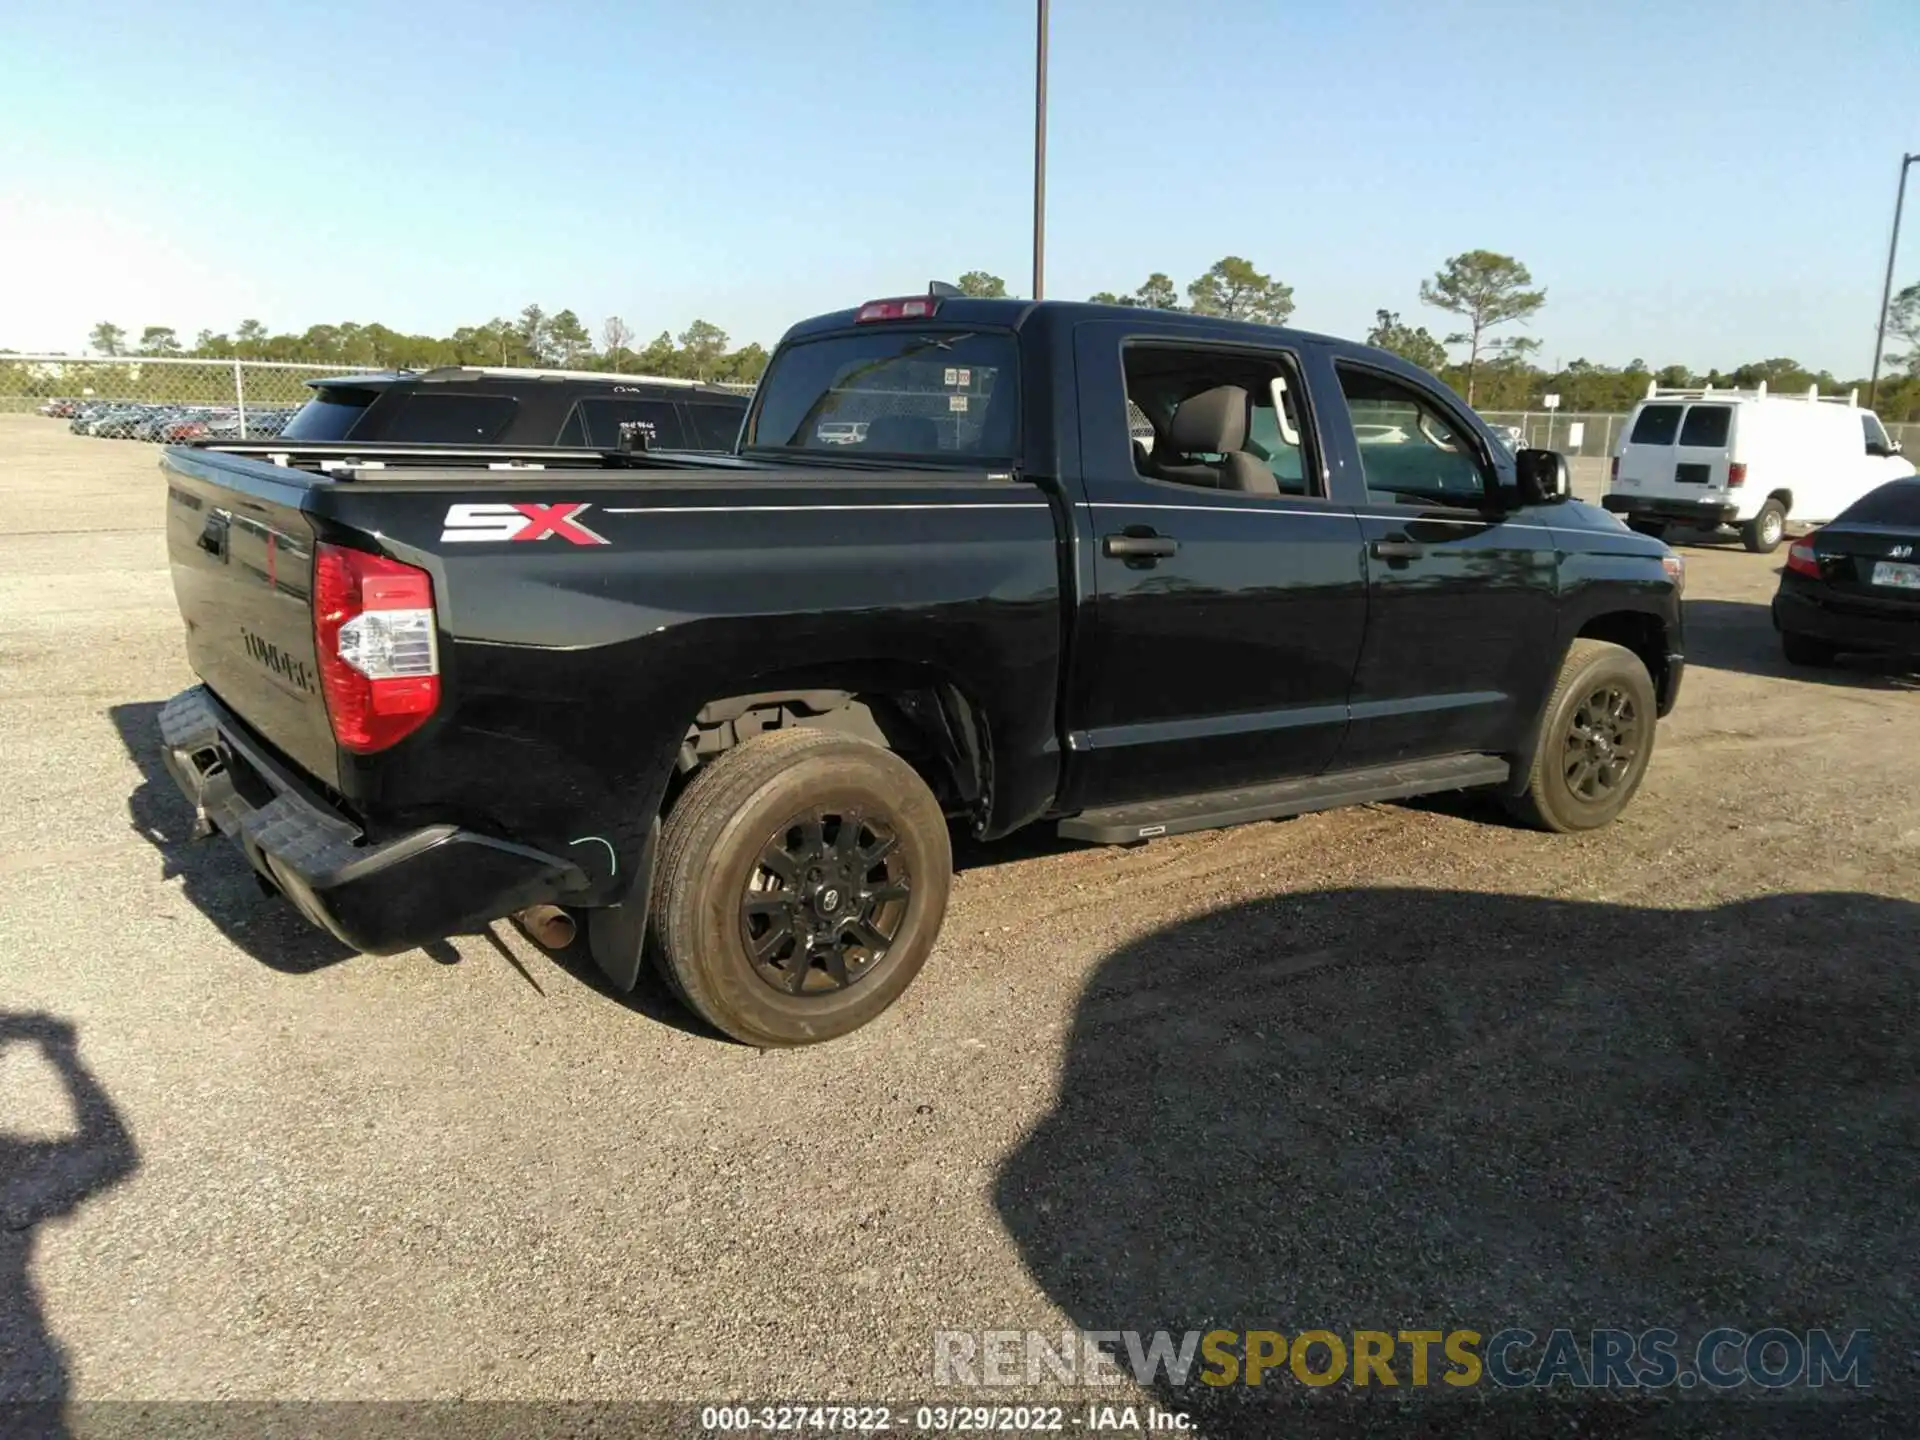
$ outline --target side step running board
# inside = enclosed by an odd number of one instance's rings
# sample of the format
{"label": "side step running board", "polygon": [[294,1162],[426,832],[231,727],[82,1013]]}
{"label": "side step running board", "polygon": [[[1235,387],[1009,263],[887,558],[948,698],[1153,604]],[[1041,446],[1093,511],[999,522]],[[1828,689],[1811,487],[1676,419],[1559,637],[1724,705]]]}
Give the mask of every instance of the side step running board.
{"label": "side step running board", "polygon": [[1246,788],[1128,804],[1086,811],[1058,822],[1057,832],[1061,837],[1105,844],[1118,844],[1415,795],[1497,784],[1508,780],[1511,766],[1504,759],[1480,754],[1462,755],[1343,771]]}

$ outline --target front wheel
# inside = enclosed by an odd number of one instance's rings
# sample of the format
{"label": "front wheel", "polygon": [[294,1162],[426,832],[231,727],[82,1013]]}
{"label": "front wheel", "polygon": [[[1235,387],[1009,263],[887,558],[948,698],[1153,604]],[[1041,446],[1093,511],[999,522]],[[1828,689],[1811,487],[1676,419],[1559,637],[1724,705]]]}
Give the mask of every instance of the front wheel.
{"label": "front wheel", "polygon": [[1576,639],[1571,646],[1547,704],[1529,770],[1527,790],[1505,801],[1511,813],[1523,822],[1552,832],[1567,833],[1598,829],[1616,819],[1640,786],[1652,754],[1656,720],[1656,699],[1650,674],[1638,657],[1624,647],[1593,639]]}
{"label": "front wheel", "polygon": [[1771,498],[1764,502],[1757,514],[1741,528],[1741,537],[1746,548],[1753,553],[1772,553],[1780,544],[1785,532],[1786,513],[1779,501]]}
{"label": "front wheel", "polygon": [[939,803],[917,773],[896,754],[868,741],[802,728],[765,733],[723,754],[694,779],[663,822],[652,918],[659,956],[678,994],[704,1019],[737,1040],[761,1047],[795,1046],[837,1038],[869,1022],[892,1004],[920,971],[940,930],[952,875],[947,826]]}

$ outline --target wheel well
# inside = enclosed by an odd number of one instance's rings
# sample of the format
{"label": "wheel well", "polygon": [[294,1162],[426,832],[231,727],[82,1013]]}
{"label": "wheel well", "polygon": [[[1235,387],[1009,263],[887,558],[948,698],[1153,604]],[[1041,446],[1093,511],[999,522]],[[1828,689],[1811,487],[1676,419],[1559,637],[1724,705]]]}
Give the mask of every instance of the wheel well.
{"label": "wheel well", "polygon": [[1783,510],[1790,515],[1792,511],[1792,493],[1785,489],[1775,489],[1769,493],[1768,498],[1778,500]]}
{"label": "wheel well", "polygon": [[703,704],[685,733],[666,800],[667,808],[694,772],[724,752],[766,731],[798,727],[836,731],[879,744],[899,754],[921,775],[949,815],[985,816],[990,793],[990,755],[984,717],[957,687],[939,682],[899,689],[787,689],[719,698]]}
{"label": "wheel well", "polygon": [[1591,618],[1582,625],[1576,638],[1591,638],[1617,644],[1633,652],[1642,662],[1659,693],[1664,693],[1665,675],[1668,662],[1668,648],[1664,625],[1658,616],[1643,612],[1610,612]]}

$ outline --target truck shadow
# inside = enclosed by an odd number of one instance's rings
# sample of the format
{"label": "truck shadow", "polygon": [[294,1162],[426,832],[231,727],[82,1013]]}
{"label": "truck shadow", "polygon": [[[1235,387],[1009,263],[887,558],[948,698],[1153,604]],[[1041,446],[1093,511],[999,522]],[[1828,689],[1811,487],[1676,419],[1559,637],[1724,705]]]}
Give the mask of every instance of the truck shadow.
{"label": "truck shadow", "polygon": [[109,714],[124,748],[143,778],[128,800],[130,827],[161,854],[163,879],[180,879],[186,899],[216,924],[224,936],[261,964],[282,973],[307,974],[351,958],[356,952],[307,922],[290,904],[265,890],[236,848],[219,836],[197,841],[192,835],[194,812],[167,772],[161,759],[157,718],[162,702],[134,702],[111,707]]}
{"label": "truck shadow", "polygon": [[0,1431],[27,1436],[60,1436],[68,1434],[65,1411],[71,1385],[66,1356],[50,1332],[32,1274],[33,1251],[39,1226],[69,1216],[87,1201],[133,1174],[140,1161],[130,1133],[105,1091],[80,1059],[73,1026],[47,1015],[0,1012],[0,1051],[17,1046],[35,1046],[61,1085],[75,1122],[71,1133],[46,1139],[20,1130],[26,1118],[15,1109],[16,1094],[0,1094]]}
{"label": "truck shadow", "polygon": [[[1864,894],[1793,894],[1683,911],[1508,895],[1386,888],[1275,896],[1178,923],[1119,951],[1093,977],[1075,1013],[1054,1108],[1001,1166],[994,1199],[1032,1277],[1081,1331],[1300,1331],[1570,1329],[1672,1327],[1682,1356],[1713,1326],[1874,1331],[1874,1399],[1912,1407],[1910,1262],[1920,1235],[1911,1177],[1920,1169],[1920,1030],[1919,903]],[[1282,1368],[1257,1389],[1155,1379],[1155,1401],[1194,1414],[1203,1433],[1773,1433],[1773,1419],[1794,1419],[1783,1433],[1875,1433],[1865,1406],[1754,1405],[1754,1387],[1706,1404],[1666,1403],[1657,1414],[1610,1399],[1600,1420],[1562,1384],[1549,1396],[1412,1384],[1408,1346],[1395,1350],[1398,1390],[1308,1389]]]}
{"label": "truck shadow", "polygon": [[[1770,602],[1692,599],[1683,602],[1688,665],[1773,678],[1860,689],[1920,690],[1920,666],[1911,660],[1859,655],[1842,655],[1832,668],[1796,667],[1785,660],[1778,635],[1772,626]],[[1684,690],[1680,704],[1687,704]]]}

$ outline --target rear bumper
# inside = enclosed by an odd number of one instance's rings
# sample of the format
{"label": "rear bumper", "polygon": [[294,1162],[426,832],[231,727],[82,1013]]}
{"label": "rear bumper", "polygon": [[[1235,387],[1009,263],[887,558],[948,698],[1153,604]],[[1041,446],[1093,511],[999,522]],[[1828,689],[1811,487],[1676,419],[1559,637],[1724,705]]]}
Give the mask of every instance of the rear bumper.
{"label": "rear bumper", "polygon": [[1910,619],[1898,617],[1887,618],[1848,611],[1836,611],[1803,594],[1782,587],[1772,602],[1771,610],[1774,629],[1822,640],[1847,651],[1904,656],[1920,656],[1920,612]]}
{"label": "rear bumper", "polygon": [[1615,492],[1602,496],[1601,505],[1605,510],[1631,520],[1638,519],[1711,528],[1739,523],[1739,505],[1723,500],[1700,500],[1632,495]]}
{"label": "rear bumper", "polygon": [[159,714],[164,765],[187,799],[196,806],[201,835],[216,829],[238,845],[254,869],[277,887],[307,918],[359,951],[390,954],[468,928],[584,886],[586,878],[575,865],[545,853],[449,825],[427,826],[372,845],[359,826],[325,803],[299,776],[275,760],[202,685],[175,696]]}

